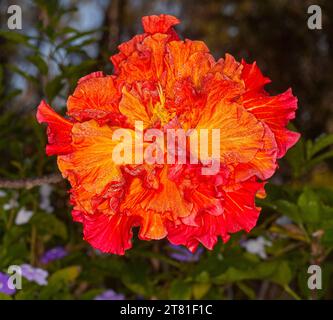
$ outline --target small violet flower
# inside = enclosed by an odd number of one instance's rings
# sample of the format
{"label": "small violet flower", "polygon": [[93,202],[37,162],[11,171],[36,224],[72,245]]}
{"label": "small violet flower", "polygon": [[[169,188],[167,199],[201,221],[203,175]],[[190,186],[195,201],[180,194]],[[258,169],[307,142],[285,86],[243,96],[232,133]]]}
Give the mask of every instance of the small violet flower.
{"label": "small violet flower", "polygon": [[13,208],[17,208],[19,205],[18,200],[17,202],[18,194],[16,193],[14,193],[13,197],[5,204],[3,205],[3,209],[7,211],[13,209]]}
{"label": "small violet flower", "polygon": [[169,245],[171,246],[169,247],[173,249],[173,251],[170,255],[172,258],[181,262],[195,262],[199,261],[200,257],[204,251],[202,247],[199,247],[196,251],[195,253],[192,253],[187,249],[185,247],[173,245]]}
{"label": "small violet flower", "polygon": [[40,260],[41,263],[46,264],[51,262],[57,260],[61,259],[68,255],[68,253],[65,249],[65,248],[61,246],[57,246],[45,252],[42,256]]}
{"label": "small violet flower", "polygon": [[37,283],[39,285],[47,285],[47,281],[48,273],[47,271],[40,268],[35,268],[28,264],[23,264],[20,266],[22,271],[22,276],[28,280],[28,281]]}
{"label": "small violet flower", "polygon": [[105,291],[99,295],[98,295],[93,299],[96,300],[124,300],[125,298],[125,296],[123,294],[119,293],[117,293],[113,290],[110,289]]}
{"label": "small violet flower", "polygon": [[18,225],[22,225],[28,223],[31,218],[33,214],[33,211],[28,210],[27,211],[25,207],[22,207],[18,212],[15,219],[15,224]]}
{"label": "small violet flower", "polygon": [[6,294],[7,295],[11,295],[15,294],[16,290],[9,287],[9,286],[8,282],[10,277],[7,274],[0,272],[0,293]]}
{"label": "small violet flower", "polygon": [[292,224],[292,220],[288,217],[283,215],[284,216],[279,217],[275,222],[277,224],[281,226],[288,225],[288,224]]}
{"label": "small violet flower", "polygon": [[44,184],[40,187],[39,191],[40,197],[40,208],[47,212],[47,213],[51,213],[55,210],[54,209],[51,204],[50,196],[52,192],[53,188],[48,184]]}
{"label": "small violet flower", "polygon": [[245,241],[241,241],[240,245],[248,252],[253,254],[257,255],[263,259],[267,259],[267,255],[265,249],[266,246],[270,246],[273,244],[272,243],[261,236],[257,237],[259,238],[246,240]]}

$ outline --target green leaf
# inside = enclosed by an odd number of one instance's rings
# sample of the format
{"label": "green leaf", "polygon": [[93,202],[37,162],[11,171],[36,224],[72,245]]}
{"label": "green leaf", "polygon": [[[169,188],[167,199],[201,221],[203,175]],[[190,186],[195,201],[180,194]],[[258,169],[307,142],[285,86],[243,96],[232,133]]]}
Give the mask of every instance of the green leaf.
{"label": "green leaf", "polygon": [[243,281],[243,280],[252,279],[257,278],[255,277],[261,278],[260,274],[255,274],[253,269],[251,268],[244,270],[238,269],[234,267],[229,267],[226,272],[216,277],[214,281],[217,284],[226,284],[234,282]]}
{"label": "green leaf", "polygon": [[324,234],[321,239],[321,243],[328,246],[333,246],[333,229],[329,229],[325,230]]}
{"label": "green leaf", "polygon": [[46,300],[55,299],[72,299],[70,292],[70,285],[76,280],[80,273],[81,269],[79,266],[70,266],[59,270],[54,273],[49,277],[47,286],[43,287],[38,298],[41,299],[48,299]]}
{"label": "green leaf", "polygon": [[26,79],[28,81],[30,81],[35,84],[39,84],[37,83],[39,82],[37,78],[18,68],[16,66],[10,65],[9,68],[12,71],[18,74],[22,77]]}
{"label": "green leaf", "polygon": [[[69,37],[59,44],[56,48],[57,49],[68,46],[69,45],[73,42],[75,42],[79,39],[97,32],[100,29],[92,29],[94,30],[90,30],[82,32],[77,32],[72,36]],[[82,46],[82,43],[81,43],[77,45],[80,46]],[[86,41],[89,39],[85,40]]]}
{"label": "green leaf", "polygon": [[171,284],[169,292],[169,297],[170,299],[187,300],[191,298],[191,287],[189,283],[183,280],[174,280]]}
{"label": "green leaf", "polygon": [[297,144],[287,152],[286,157],[286,158],[292,169],[292,173],[295,178],[299,177],[304,173],[303,170],[305,163],[305,156],[306,158],[305,151],[305,144],[304,139],[301,138]]}
{"label": "green leaf", "polygon": [[90,300],[94,299],[97,295],[101,294],[104,291],[101,289],[92,289],[90,290],[89,290],[84,293],[80,296],[80,300]]}
{"label": "green leaf", "polygon": [[18,89],[15,89],[9,92],[3,97],[2,96],[1,103],[2,104],[4,104],[11,100],[18,95],[22,93],[22,90]]}
{"label": "green leaf", "polygon": [[45,92],[49,100],[50,101],[51,101],[59,94],[62,89],[64,85],[63,83],[63,79],[62,75],[59,75],[47,83],[45,88]]}
{"label": "green leaf", "polygon": [[225,284],[247,280],[266,279],[279,284],[282,285],[289,283],[291,279],[291,272],[288,265],[286,261],[268,261],[255,264],[257,265],[250,266],[246,269],[238,269],[234,267],[229,267],[227,271],[220,275],[215,278],[214,281],[217,284]]}
{"label": "green leaf", "polygon": [[3,293],[0,292],[0,300],[12,300],[12,297]]}
{"label": "green leaf", "polygon": [[237,285],[242,292],[249,298],[251,299],[255,299],[256,298],[256,294],[254,290],[250,287],[248,286],[243,282],[237,282]]}
{"label": "green leaf", "polygon": [[122,272],[122,280],[125,286],[135,293],[144,296],[151,295],[152,291],[152,287],[151,285],[150,278],[147,272],[147,264],[142,262],[137,261],[135,265],[128,265]]}
{"label": "green leaf", "polygon": [[324,153],[323,153],[318,156],[314,158],[310,161],[307,162],[305,167],[305,171],[308,171],[313,167],[328,159],[333,158],[333,151],[328,151]]}
{"label": "green leaf", "polygon": [[53,215],[45,213],[43,213],[39,212],[35,213],[31,219],[31,224],[35,225],[37,229],[37,233],[40,235],[52,235],[57,236],[65,240],[67,237],[67,230],[65,224]]}
{"label": "green leaf", "polygon": [[333,144],[333,134],[323,134],[314,141],[313,143],[309,140],[307,143],[307,159],[311,159],[313,156],[327,147]]}
{"label": "green leaf", "polygon": [[67,66],[63,68],[63,75],[66,77],[73,78],[75,77],[76,78],[80,77],[86,73],[87,72],[91,70],[91,68],[95,66],[96,65],[96,61],[94,60],[87,60],[77,65],[73,65]]}
{"label": "green leaf", "polygon": [[50,286],[53,283],[62,282],[68,284],[69,284],[75,281],[78,276],[79,276],[81,269],[79,266],[71,266],[63,269],[60,269],[50,276],[49,281],[48,281]]}
{"label": "green leaf", "polygon": [[297,205],[289,201],[285,200],[278,200],[274,202],[274,203],[276,211],[277,211],[282,214],[287,216],[295,222],[297,223],[301,223],[302,222],[302,218],[300,214],[299,209]]}
{"label": "green leaf", "polygon": [[48,66],[46,62],[38,55],[30,55],[32,56],[28,56],[27,59],[29,61],[35,65],[41,74],[46,75],[48,72]]}
{"label": "green leaf", "polygon": [[192,287],[192,292],[195,299],[200,299],[207,294],[211,287],[210,275],[209,274],[207,271],[203,271],[201,272],[195,276],[194,280],[195,282]]}
{"label": "green leaf", "polygon": [[302,216],[302,220],[308,223],[316,223],[320,221],[320,204],[318,196],[313,191],[308,188],[305,188],[304,192],[299,196],[298,201],[298,205],[301,211]]}
{"label": "green leaf", "polygon": [[195,299],[201,299],[207,294],[211,287],[211,283],[196,283],[192,285],[192,290],[194,298]]}
{"label": "green leaf", "polygon": [[282,286],[283,287],[289,284],[292,279],[292,272],[290,268],[288,263],[285,261],[281,261],[281,262],[277,264],[276,268],[273,273],[270,277],[270,281],[274,282]]}
{"label": "green leaf", "polygon": [[0,34],[0,36],[5,38],[6,39],[15,43],[19,43],[29,45],[28,40],[29,42],[29,37],[23,34],[17,32],[11,31],[2,31],[1,29]]}

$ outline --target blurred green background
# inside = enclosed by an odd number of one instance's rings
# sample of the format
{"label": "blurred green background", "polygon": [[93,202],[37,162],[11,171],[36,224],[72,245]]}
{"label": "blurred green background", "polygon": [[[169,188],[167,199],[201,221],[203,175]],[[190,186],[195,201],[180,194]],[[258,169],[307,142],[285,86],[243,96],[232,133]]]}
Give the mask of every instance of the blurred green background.
{"label": "blurred green background", "polygon": [[[8,266],[26,264],[48,271],[41,276],[48,284],[36,279],[23,278],[23,289],[12,292],[0,288],[0,299],[151,299],[333,299],[333,293],[333,116],[333,58],[333,1],[316,0],[314,4],[321,5],[323,16],[323,29],[309,30],[307,24],[307,9],[314,1],[290,0],[276,0],[256,1],[244,0],[166,1],[158,0],[32,1],[11,1],[0,1],[0,146],[0,280],[5,279]],[[237,60],[256,61],[264,74],[273,79],[266,89],[274,95],[291,87],[300,102],[294,125],[303,137],[280,163],[280,168],[266,187],[268,198],[257,202],[263,209],[258,225],[250,234],[238,233],[224,246],[220,241],[213,251],[200,251],[193,256],[180,248],[171,247],[164,241],[145,242],[134,239],[133,249],[121,257],[101,254],[82,240],[82,226],[71,221],[66,182],[27,189],[1,188],[1,180],[38,177],[57,172],[55,158],[45,156],[45,129],[36,123],[35,114],[39,102],[43,97],[60,112],[65,112],[66,97],[72,92],[78,78],[92,71],[101,70],[111,74],[112,66],[108,58],[117,51],[117,45],[142,32],[141,16],[160,13],[173,14],[183,22],[175,29],[185,38],[205,41],[216,59],[228,52],[235,56]],[[22,30],[7,30],[7,9],[12,3],[22,7]],[[308,267],[312,264],[321,265],[322,277],[322,290],[309,290],[308,285]]]}

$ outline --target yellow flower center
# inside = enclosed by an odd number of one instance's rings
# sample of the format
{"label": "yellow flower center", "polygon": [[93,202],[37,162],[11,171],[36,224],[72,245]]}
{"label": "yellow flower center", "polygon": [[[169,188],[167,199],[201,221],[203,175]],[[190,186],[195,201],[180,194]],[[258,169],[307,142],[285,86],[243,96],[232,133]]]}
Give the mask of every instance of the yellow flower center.
{"label": "yellow flower center", "polygon": [[165,106],[165,98],[161,85],[159,84],[157,89],[159,94],[160,102],[158,102],[154,105],[153,110],[153,121],[160,120],[162,126],[163,126],[168,123],[175,117],[175,113],[170,113],[170,112]]}

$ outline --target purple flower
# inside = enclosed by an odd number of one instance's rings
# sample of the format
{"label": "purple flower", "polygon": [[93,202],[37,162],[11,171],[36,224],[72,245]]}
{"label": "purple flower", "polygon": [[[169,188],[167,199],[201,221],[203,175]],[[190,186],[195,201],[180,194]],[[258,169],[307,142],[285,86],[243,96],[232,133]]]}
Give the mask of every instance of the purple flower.
{"label": "purple flower", "polygon": [[93,299],[96,300],[124,300],[125,298],[125,296],[123,294],[117,293],[113,290],[110,289],[105,291],[99,295],[98,295]]}
{"label": "purple flower", "polygon": [[7,274],[0,272],[0,293],[3,293],[7,295],[13,295],[16,291],[15,289],[11,289],[8,284],[8,281],[10,277]]}
{"label": "purple flower", "polygon": [[202,247],[199,247],[196,251],[195,253],[192,253],[187,249],[185,247],[173,245],[170,245],[170,246],[173,250],[173,251],[170,255],[172,258],[181,262],[195,262],[199,261],[200,257],[204,251]]}
{"label": "purple flower", "polygon": [[68,252],[62,247],[60,245],[49,250],[44,253],[40,260],[41,263],[46,264],[53,261],[61,259],[68,255]]}
{"label": "purple flower", "polygon": [[15,219],[15,224],[18,225],[22,225],[28,223],[33,215],[33,211],[29,210],[25,210],[27,209],[24,207],[19,210]]}
{"label": "purple flower", "polygon": [[47,271],[39,268],[35,268],[28,264],[22,264],[21,266],[22,276],[28,280],[28,281],[35,282],[40,285],[47,285],[47,281],[48,273]]}
{"label": "purple flower", "polygon": [[40,194],[41,201],[40,204],[40,208],[44,210],[48,213],[52,213],[54,210],[53,206],[52,208],[50,197],[53,189],[53,187],[48,184],[43,184],[40,188],[39,192]]}

